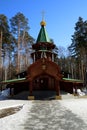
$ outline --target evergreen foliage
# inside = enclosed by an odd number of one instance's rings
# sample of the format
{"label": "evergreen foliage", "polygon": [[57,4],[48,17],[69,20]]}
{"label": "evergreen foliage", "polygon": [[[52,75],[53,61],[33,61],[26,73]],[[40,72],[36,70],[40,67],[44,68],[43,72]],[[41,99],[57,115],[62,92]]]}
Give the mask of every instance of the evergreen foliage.
{"label": "evergreen foliage", "polygon": [[[22,13],[18,12],[15,16],[10,19],[7,18],[4,14],[0,14],[0,53],[1,51],[0,56],[0,61],[3,62],[1,68],[0,66],[0,70],[1,70],[2,68],[2,72],[1,71],[0,71],[0,73],[3,73],[2,74],[0,78],[0,80],[4,80],[8,78],[9,79],[11,79],[16,73],[17,72],[24,71],[22,70],[26,69],[26,64],[30,65],[30,59],[29,57],[31,49],[31,45],[34,43],[34,39],[29,33],[29,29],[30,29],[29,25],[28,20]],[[18,71],[16,70],[19,69]],[[3,57],[3,61],[2,59]],[[23,58],[23,62],[22,60]],[[19,65],[20,63],[20,67]]]}
{"label": "evergreen foliage", "polygon": [[76,24],[75,25],[75,31],[73,35],[72,36],[72,42],[70,46],[68,48],[71,53],[71,59],[73,56],[75,63],[74,61],[75,67],[76,69],[77,67],[77,71],[74,73],[77,73],[77,77],[79,77],[79,78],[84,80],[85,82],[86,80],[87,66],[86,62],[87,64],[87,21],[83,21],[83,18],[79,17],[79,18]]}

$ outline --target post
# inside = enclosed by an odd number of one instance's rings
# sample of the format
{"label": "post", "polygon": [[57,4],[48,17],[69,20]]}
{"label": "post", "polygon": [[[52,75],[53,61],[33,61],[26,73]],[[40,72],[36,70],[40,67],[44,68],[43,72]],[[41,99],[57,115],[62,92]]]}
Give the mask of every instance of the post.
{"label": "post", "polygon": [[29,82],[29,94],[28,99],[30,100],[34,100],[34,96],[32,94],[33,91],[32,80]]}
{"label": "post", "polygon": [[54,81],[57,83],[55,83],[56,93],[56,97],[54,98],[58,99],[61,99],[60,93],[60,89],[59,80]]}
{"label": "post", "polygon": [[54,54],[52,52],[52,62],[54,62]]}
{"label": "post", "polygon": [[74,95],[75,96],[77,96],[77,87],[75,83],[73,83]]}
{"label": "post", "polygon": [[32,96],[32,81],[30,81],[29,88],[29,92],[30,94],[28,95]]}

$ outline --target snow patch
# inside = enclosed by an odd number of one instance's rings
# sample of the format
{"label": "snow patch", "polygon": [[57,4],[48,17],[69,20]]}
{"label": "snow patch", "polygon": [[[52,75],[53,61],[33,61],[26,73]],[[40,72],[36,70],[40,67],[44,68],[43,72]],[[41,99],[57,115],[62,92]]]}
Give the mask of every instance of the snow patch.
{"label": "snow patch", "polygon": [[87,124],[87,99],[72,99],[68,100],[69,99],[65,100],[59,101],[62,106],[67,108],[69,110],[80,118],[84,120],[83,121]]}
{"label": "snow patch", "polygon": [[4,89],[6,90],[0,91],[0,100],[4,100],[7,99],[7,98],[10,94],[10,89]]}
{"label": "snow patch", "polygon": [[21,124],[25,124],[24,123],[29,115],[26,114],[29,113],[30,110],[32,106],[32,101],[28,101],[16,100],[18,101],[14,100],[5,100],[7,101],[1,101],[0,103],[0,107],[1,105],[3,110],[3,108],[7,108],[11,106],[12,108],[12,106],[16,106],[23,105],[23,108],[21,110],[14,114],[0,119],[0,128],[2,128],[2,130],[24,130],[24,126]]}

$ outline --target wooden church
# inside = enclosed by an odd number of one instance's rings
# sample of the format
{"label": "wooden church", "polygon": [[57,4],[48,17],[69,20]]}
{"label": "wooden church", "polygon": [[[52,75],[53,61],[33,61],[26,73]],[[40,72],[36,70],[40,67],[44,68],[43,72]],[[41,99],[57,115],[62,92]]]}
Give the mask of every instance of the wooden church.
{"label": "wooden church", "polygon": [[[14,88],[14,94],[18,94],[17,93],[25,90],[29,91],[28,99],[33,99],[35,98],[33,94],[34,91],[48,91],[49,94],[49,91],[55,91],[56,93],[55,99],[61,99],[60,89],[68,92],[73,93],[73,87],[74,87],[76,91],[78,86],[82,86],[82,82],[80,81],[74,80],[64,79],[62,74],[61,73],[60,67],[55,63],[56,53],[53,51],[55,47],[54,43],[50,40],[46,31],[45,25],[46,27],[46,22],[42,20],[40,24],[41,26],[41,28],[37,38],[36,43],[32,45],[32,49],[34,50],[32,54],[31,55],[33,62],[27,69],[24,73],[24,74],[23,78],[13,80],[5,82],[2,83],[8,83],[7,87],[10,88],[10,93],[12,93],[12,89]],[[23,75],[23,73],[21,74]]]}
{"label": "wooden church", "polygon": [[44,22],[46,21],[41,21],[41,28],[36,41],[36,44],[33,44],[32,49],[35,51],[31,54],[32,60],[33,58],[33,63],[32,65],[28,67],[27,72],[27,77],[26,77],[29,82],[29,94],[30,92],[29,99],[32,94],[33,97],[32,93],[33,91],[38,90],[45,91],[45,90],[49,91],[50,90],[54,90],[56,91],[56,95],[57,95],[59,99],[60,97],[60,88],[59,81],[61,80],[62,76],[60,72],[60,69],[58,65],[54,62],[56,55],[57,54],[53,52],[53,50],[55,47],[55,46],[51,41],[49,38],[45,28],[46,23]]}

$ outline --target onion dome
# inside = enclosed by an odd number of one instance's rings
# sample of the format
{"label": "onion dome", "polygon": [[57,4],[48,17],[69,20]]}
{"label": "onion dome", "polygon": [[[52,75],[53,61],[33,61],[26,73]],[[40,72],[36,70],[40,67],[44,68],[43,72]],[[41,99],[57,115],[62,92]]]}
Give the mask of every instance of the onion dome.
{"label": "onion dome", "polygon": [[46,22],[42,20],[40,24],[42,26],[46,26]]}
{"label": "onion dome", "polygon": [[44,26],[46,26],[46,23],[43,19],[40,23],[41,27],[40,31],[38,35],[36,43],[47,42],[51,43],[50,38],[49,39],[48,34]]}

